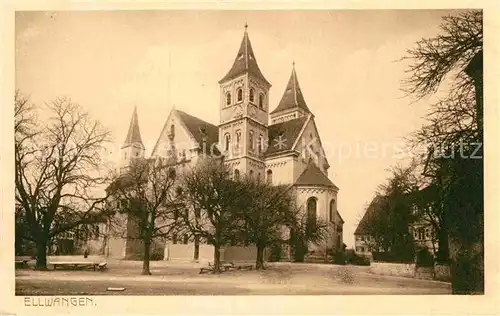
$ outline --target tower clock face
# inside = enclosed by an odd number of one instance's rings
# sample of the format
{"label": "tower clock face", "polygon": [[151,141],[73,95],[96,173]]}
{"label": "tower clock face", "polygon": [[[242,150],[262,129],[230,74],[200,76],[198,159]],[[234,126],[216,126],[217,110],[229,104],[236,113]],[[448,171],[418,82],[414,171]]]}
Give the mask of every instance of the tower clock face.
{"label": "tower clock face", "polygon": [[242,116],[243,114],[243,109],[242,105],[237,105],[236,107],[235,105],[234,113],[234,117]]}
{"label": "tower clock face", "polygon": [[248,110],[250,111],[248,111],[250,116],[255,118],[257,114],[257,110],[256,107],[249,105]]}

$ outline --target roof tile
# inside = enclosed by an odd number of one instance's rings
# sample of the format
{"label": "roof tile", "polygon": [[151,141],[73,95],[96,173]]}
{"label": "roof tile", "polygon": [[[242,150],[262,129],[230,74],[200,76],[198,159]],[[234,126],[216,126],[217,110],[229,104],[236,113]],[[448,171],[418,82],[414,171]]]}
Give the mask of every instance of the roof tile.
{"label": "roof tile", "polygon": [[338,188],[319,168],[311,159],[307,166],[303,172],[299,177],[295,183],[295,185],[304,186],[321,186],[330,187],[338,189]]}

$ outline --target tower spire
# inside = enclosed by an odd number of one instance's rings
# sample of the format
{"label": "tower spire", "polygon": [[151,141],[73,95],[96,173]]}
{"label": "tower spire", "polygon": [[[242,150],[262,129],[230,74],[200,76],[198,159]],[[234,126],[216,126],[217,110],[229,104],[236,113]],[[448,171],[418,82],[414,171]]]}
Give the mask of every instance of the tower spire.
{"label": "tower spire", "polygon": [[245,20],[245,28],[242,41],[236,57],[230,70],[219,82],[220,83],[233,79],[237,77],[246,73],[249,73],[261,80],[265,84],[270,87],[271,85],[265,78],[261,72],[257,63],[248,34],[248,24]]}
{"label": "tower spire", "polygon": [[295,61],[292,64],[292,71],[287,85],[285,91],[279,104],[277,108],[270,113],[272,114],[281,111],[290,109],[295,108],[299,108],[305,112],[310,113],[310,111],[307,106],[299,84],[296,72],[295,65]]}
{"label": "tower spire", "polygon": [[134,109],[128,131],[127,136],[122,147],[123,148],[131,146],[138,146],[144,149],[145,147],[142,141],[142,139],[140,133],[138,117],[137,110],[137,106],[134,106]]}

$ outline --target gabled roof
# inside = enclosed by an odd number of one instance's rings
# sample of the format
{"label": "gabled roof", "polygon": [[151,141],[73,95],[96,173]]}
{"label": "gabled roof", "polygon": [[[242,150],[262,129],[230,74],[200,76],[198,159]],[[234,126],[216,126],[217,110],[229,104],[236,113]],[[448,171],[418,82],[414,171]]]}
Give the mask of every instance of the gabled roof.
{"label": "gabled roof", "polygon": [[282,97],[276,109],[271,112],[271,114],[295,108],[299,108],[303,110],[307,113],[311,113],[307,106],[300,87],[295,69],[295,67],[293,67],[291,75]]}
{"label": "gabled roof", "polygon": [[199,144],[202,144],[205,140],[208,147],[215,143],[218,143],[219,130],[217,126],[200,119],[180,110],[174,110],[184,125],[192,135]]}
{"label": "gabled roof", "polygon": [[133,145],[137,145],[141,147],[142,149],[146,149],[142,141],[140,133],[139,126],[137,111],[137,109],[135,106],[134,110],[129,127],[128,133],[126,138],[122,147],[123,148]]}
{"label": "gabled roof", "polygon": [[305,169],[294,184],[294,185],[299,186],[320,186],[329,187],[333,188],[338,189],[338,188],[319,168],[311,159]]}
{"label": "gabled roof", "polygon": [[260,79],[269,86],[272,86],[265,78],[261,72],[257,63],[247,31],[245,25],[245,30],[243,38],[239,49],[237,55],[231,68],[227,74],[218,82],[221,83],[228,80],[233,79],[243,74],[248,73],[253,75]]}
{"label": "gabled roof", "polygon": [[292,149],[293,146],[305,124],[308,118],[306,116],[291,120],[276,124],[270,125],[268,129],[268,135],[269,139],[268,143],[268,147],[265,154],[268,156],[284,152]]}
{"label": "gabled roof", "polygon": [[368,231],[367,231],[371,221],[379,210],[380,209],[376,207],[378,203],[383,202],[381,201],[385,198],[383,196],[377,195],[371,202],[366,211],[364,215],[358,224],[358,225],[354,233],[354,235],[364,235],[368,234]]}

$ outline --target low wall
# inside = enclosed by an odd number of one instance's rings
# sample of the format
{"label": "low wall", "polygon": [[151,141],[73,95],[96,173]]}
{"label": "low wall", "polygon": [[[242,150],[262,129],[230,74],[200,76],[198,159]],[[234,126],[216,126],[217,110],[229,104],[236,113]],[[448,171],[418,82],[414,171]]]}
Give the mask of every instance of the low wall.
{"label": "low wall", "polygon": [[415,264],[392,263],[380,262],[372,262],[369,269],[369,272],[374,274],[385,275],[397,276],[406,277],[415,277]]}
{"label": "low wall", "polygon": [[[230,261],[235,262],[242,261],[255,262],[257,255],[257,248],[253,246],[246,247],[230,246],[228,247],[221,248],[220,253],[220,259],[223,261]],[[165,247],[165,251],[164,260],[179,261],[192,261],[194,258],[194,243],[188,244],[167,244]],[[214,248],[212,245],[200,244],[199,249],[199,262],[206,263],[213,260],[214,254]],[[264,251],[264,260],[267,261],[269,256],[269,251]]]}
{"label": "low wall", "polygon": [[[231,262],[243,261],[254,262],[257,257],[257,249],[255,246],[241,247],[235,246],[231,246],[223,249],[223,256],[225,261],[233,261]],[[264,251],[264,261],[268,261],[269,253],[268,251]]]}
{"label": "low wall", "polygon": [[108,240],[108,242],[106,246],[105,255],[111,258],[116,259],[124,259],[126,255],[126,239],[125,239],[113,237]]}
{"label": "low wall", "polygon": [[170,260],[189,261],[193,260],[194,256],[194,244],[166,244],[165,248],[164,257],[165,260]]}
{"label": "low wall", "polygon": [[[164,260],[181,261],[190,261],[194,260],[194,243],[184,244],[168,244],[168,242],[165,246],[164,256]],[[199,261],[204,262],[213,261],[214,249],[212,245],[200,244],[199,247]]]}
{"label": "low wall", "polygon": [[372,262],[369,269],[370,273],[382,275],[388,275],[414,278],[432,280],[436,280],[448,282],[451,280],[450,267],[447,265],[436,265],[433,267],[420,267],[416,268],[415,264],[388,263],[384,262]]}
{"label": "low wall", "polygon": [[450,266],[448,265],[435,265],[434,270],[434,278],[437,280],[444,281],[448,282],[451,281],[451,273]]}
{"label": "low wall", "polygon": [[419,268],[415,268],[415,278],[420,279],[433,280],[434,278],[434,268],[432,267],[417,267]]}

